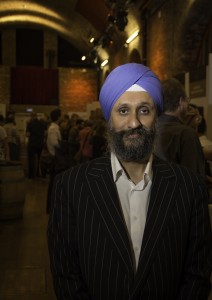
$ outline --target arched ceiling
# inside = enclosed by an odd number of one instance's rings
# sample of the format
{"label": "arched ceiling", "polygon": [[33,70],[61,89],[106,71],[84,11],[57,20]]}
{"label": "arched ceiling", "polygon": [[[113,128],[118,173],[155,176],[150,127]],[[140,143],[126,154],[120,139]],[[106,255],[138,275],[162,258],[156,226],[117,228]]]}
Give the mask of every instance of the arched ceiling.
{"label": "arched ceiling", "polygon": [[[89,41],[92,36],[98,39],[109,32],[115,42],[112,49],[100,49],[100,56],[106,57],[108,52],[118,50],[114,48],[123,45],[126,38],[132,32],[132,28],[136,28],[137,24],[136,15],[132,13],[133,9],[128,11],[128,23],[125,30],[118,30],[116,25],[110,23],[107,15],[121,7],[124,9],[134,6],[134,13],[137,6],[137,16],[139,20],[143,10],[147,9],[153,11],[163,5],[167,0],[99,0],[8,0],[0,0],[0,30],[6,28],[31,27],[52,30],[69,42],[82,53],[88,54],[95,47]],[[188,63],[192,56],[195,60],[201,41],[201,38],[211,19],[212,9],[207,10],[206,15],[204,7],[211,7],[212,0],[190,0],[192,4],[188,19],[186,23],[184,35],[185,39],[184,48],[184,61]]]}
{"label": "arched ceiling", "polygon": [[[6,28],[13,28],[24,27],[39,28],[48,30],[52,30],[69,42],[82,53],[90,53],[95,46],[90,43],[90,38],[93,37],[103,43],[103,37],[107,36],[109,32],[115,42],[115,46],[120,45],[126,37],[126,31],[117,29],[115,25],[108,21],[108,15],[119,7],[126,9],[132,1],[128,0],[93,0],[91,1],[85,0],[11,0],[0,0],[0,30]],[[99,55],[103,57],[106,56],[107,52],[113,51],[113,49],[102,49],[107,47],[101,47]],[[127,19],[131,18],[130,13]]]}
{"label": "arched ceiling", "polygon": [[[79,10],[83,10],[83,1],[69,0],[70,1],[60,0],[38,0],[34,1],[20,0],[1,0],[0,5],[0,28],[16,27],[21,26],[29,26],[52,30],[55,31],[77,47],[81,51],[85,51],[89,49],[89,34],[98,34],[98,32],[90,21],[81,14]],[[104,5],[104,1],[93,0],[92,5],[96,2],[96,8],[100,7],[103,12],[106,11],[106,6]],[[82,1],[82,7],[80,4]]]}

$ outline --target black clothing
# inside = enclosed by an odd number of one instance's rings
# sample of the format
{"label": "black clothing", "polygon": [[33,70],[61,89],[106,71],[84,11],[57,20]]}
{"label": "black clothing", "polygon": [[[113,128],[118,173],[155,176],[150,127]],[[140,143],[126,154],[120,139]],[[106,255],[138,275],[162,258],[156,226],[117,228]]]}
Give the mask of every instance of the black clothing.
{"label": "black clothing", "polygon": [[211,232],[207,202],[207,193],[201,178],[186,168],[175,164],[161,161],[153,161],[153,173],[151,193],[138,266],[135,274],[133,260],[132,247],[120,203],[115,182],[113,177],[110,158],[98,158],[86,164],[81,164],[66,171],[56,177],[52,197],[52,205],[48,227],[48,239],[51,268],[57,300],[79,299],[94,300],[146,300],[206,300],[210,292],[211,253]]}
{"label": "black clothing", "polygon": [[40,120],[36,119],[32,119],[27,125],[27,127],[26,131],[28,135],[28,148],[27,146],[28,154],[28,176],[29,178],[33,178],[36,176],[40,176],[39,167],[39,162],[41,153],[44,146],[44,142],[45,132],[47,128],[47,127],[46,123],[41,120]]}
{"label": "black clothing", "polygon": [[164,160],[174,162],[188,167],[197,173],[205,176],[205,163],[204,156],[201,145],[199,139],[195,130],[188,126],[182,123],[177,117],[164,114],[159,117],[156,126],[157,132],[155,142],[154,151],[155,155]]}

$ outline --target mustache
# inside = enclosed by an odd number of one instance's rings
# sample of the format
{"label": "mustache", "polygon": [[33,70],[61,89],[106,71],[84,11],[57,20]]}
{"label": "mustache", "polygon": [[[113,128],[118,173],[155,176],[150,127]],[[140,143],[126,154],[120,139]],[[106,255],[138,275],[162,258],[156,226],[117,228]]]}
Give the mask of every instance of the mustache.
{"label": "mustache", "polygon": [[147,133],[149,133],[153,131],[153,129],[148,129],[142,126],[139,126],[139,127],[126,130],[123,130],[118,133],[123,137],[127,137],[131,135],[136,134],[142,136]]}

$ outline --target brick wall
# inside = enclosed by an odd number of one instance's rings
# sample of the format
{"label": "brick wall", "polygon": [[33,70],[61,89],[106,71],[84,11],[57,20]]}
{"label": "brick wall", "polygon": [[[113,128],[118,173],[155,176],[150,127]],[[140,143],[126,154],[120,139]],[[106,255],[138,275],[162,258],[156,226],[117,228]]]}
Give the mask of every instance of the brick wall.
{"label": "brick wall", "polygon": [[181,73],[183,69],[182,62],[182,53],[181,49],[182,43],[181,39],[182,29],[183,23],[186,16],[188,2],[180,0],[178,1],[168,1],[157,11],[148,19],[147,40],[147,62],[150,67],[156,72],[161,79],[166,79],[176,74]]}
{"label": "brick wall", "polygon": [[[97,101],[97,71],[92,69],[72,68],[59,68],[59,105],[64,112],[85,112],[87,108],[87,104]],[[6,104],[7,110],[15,108],[14,109],[19,112],[26,110],[26,105],[12,106],[10,104],[10,67],[16,65],[16,55],[15,48],[16,34],[15,30],[6,30],[2,32],[2,54],[3,58],[2,60],[3,64],[0,68],[0,103]],[[57,67],[57,36],[51,32],[44,32],[44,67]],[[51,111],[55,106],[49,106],[49,108],[44,107],[43,110],[47,113]],[[50,62],[48,57],[49,51],[54,54],[53,60]],[[36,108],[33,104],[34,109],[38,112],[42,112],[42,107],[40,106]],[[32,107],[32,106],[29,101],[29,106]]]}
{"label": "brick wall", "polygon": [[[209,48],[209,42],[203,40],[204,33],[210,29],[206,27],[211,17],[211,0],[197,0],[193,1],[183,0],[170,0],[165,2],[155,11],[152,7],[152,13],[146,16],[147,26],[147,38],[146,42],[147,54],[147,65],[155,71],[162,80],[176,75],[180,73],[194,69],[198,67],[198,59],[201,51],[201,47],[204,43],[205,51],[201,56],[208,56],[207,51]],[[206,65],[204,61],[202,65]],[[209,33],[208,36],[212,36]]]}
{"label": "brick wall", "polygon": [[64,68],[60,68],[59,75],[60,80],[59,85],[60,94],[59,92],[60,106],[63,111],[82,111],[80,112],[86,111],[87,104],[91,103],[98,100],[97,89],[97,71],[92,69],[75,68],[75,69]]}

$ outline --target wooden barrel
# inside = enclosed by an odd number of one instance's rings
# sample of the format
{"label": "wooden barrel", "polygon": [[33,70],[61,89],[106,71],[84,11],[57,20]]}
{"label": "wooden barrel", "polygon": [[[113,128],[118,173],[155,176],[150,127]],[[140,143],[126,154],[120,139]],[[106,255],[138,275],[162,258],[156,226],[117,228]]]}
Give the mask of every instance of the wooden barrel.
{"label": "wooden barrel", "polygon": [[0,164],[0,220],[3,220],[21,218],[23,215],[23,211],[25,199],[25,176],[23,166],[21,163],[6,163],[4,164]]}

